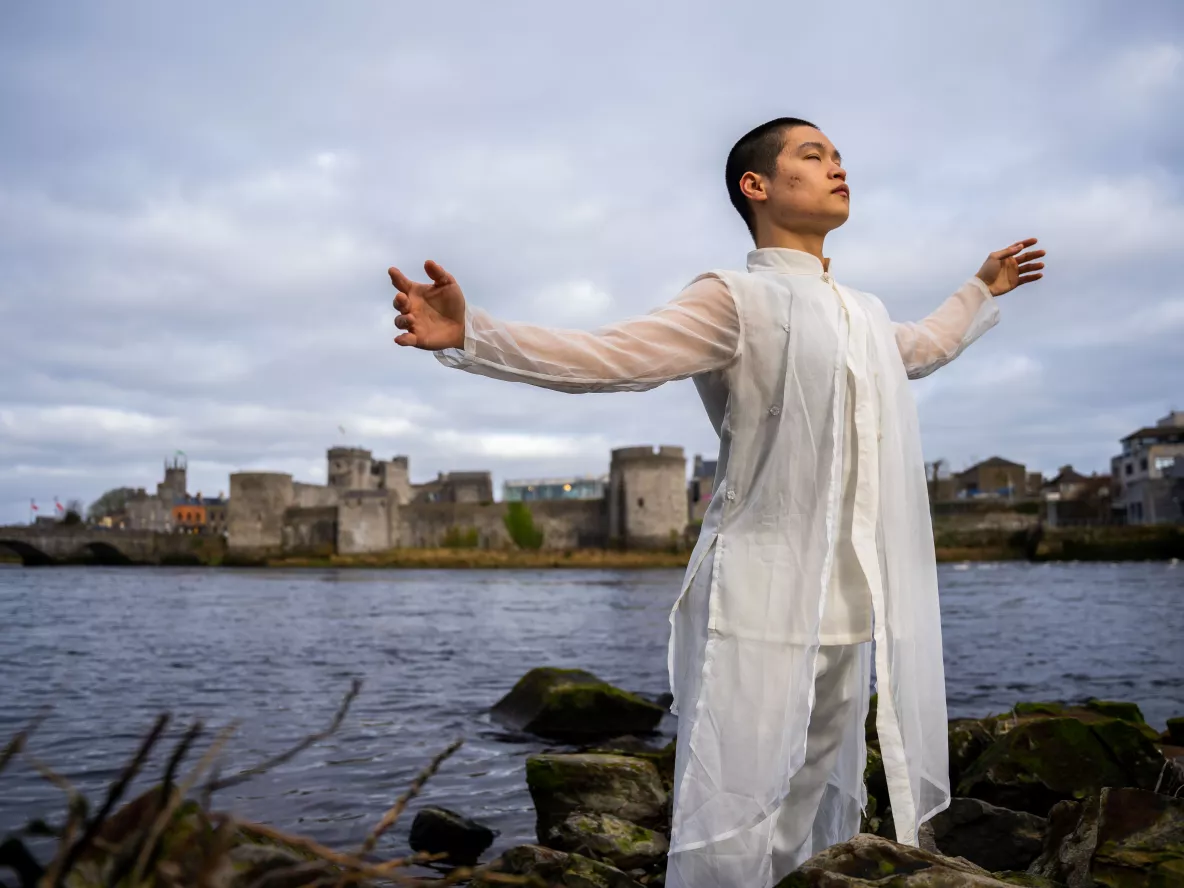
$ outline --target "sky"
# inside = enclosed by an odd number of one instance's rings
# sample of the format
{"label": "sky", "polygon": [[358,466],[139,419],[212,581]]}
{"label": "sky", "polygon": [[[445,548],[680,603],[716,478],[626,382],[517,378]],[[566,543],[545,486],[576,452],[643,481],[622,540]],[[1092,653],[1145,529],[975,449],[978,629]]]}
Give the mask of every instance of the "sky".
{"label": "sky", "polygon": [[470,301],[503,318],[587,329],[654,309],[708,268],[742,268],[752,241],[727,199],[722,170],[728,149],[750,127],[779,115],[813,119],[842,152],[852,192],[850,221],[826,240],[837,280],[880,296],[895,319],[920,319],[976,271],[988,252],[1033,235],[1048,252],[1046,279],[1002,297],[1002,322],[948,367],[915,384],[926,458],[958,469],[997,454],[1052,475],[1060,465],[1105,472],[1121,437],[1184,405],[1184,4],[1165,2],[909,3],[348,3],[165,4],[144,2],[2,4],[0,25],[0,524],[28,521],[30,499],[91,502],[112,486],[155,487],[167,456],[187,454],[190,492],[219,493],[233,471],[273,470],[324,483],[326,448],[344,444],[409,457],[414,482],[443,471],[489,469],[496,479],[606,472],[612,447],[669,443],[712,459],[719,444],[688,379],[644,393],[568,395],[447,370],[424,351],[395,347],[390,264],[423,280],[422,261],[436,259],[457,277]]}

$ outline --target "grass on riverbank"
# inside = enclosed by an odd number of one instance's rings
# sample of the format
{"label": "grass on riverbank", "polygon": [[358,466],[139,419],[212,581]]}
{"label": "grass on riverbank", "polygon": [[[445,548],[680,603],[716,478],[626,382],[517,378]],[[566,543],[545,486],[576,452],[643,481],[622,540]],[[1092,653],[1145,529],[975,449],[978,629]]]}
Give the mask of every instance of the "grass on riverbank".
{"label": "grass on riverbank", "polygon": [[331,555],[316,557],[291,557],[267,559],[268,567],[348,567],[389,568],[484,568],[591,568],[614,569],[649,568],[684,568],[689,560],[689,552],[586,549],[560,551],[505,549],[440,548],[436,549],[396,549],[381,553],[358,555]]}

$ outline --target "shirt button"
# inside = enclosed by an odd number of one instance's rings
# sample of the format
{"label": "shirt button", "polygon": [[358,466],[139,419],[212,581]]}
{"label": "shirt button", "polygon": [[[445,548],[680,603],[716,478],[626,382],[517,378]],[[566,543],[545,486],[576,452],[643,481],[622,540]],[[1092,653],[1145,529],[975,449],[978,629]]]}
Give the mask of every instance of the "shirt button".
{"label": "shirt button", "polygon": [[734,490],[730,489],[726,491],[725,497],[729,501],[734,501],[736,498],[736,494]]}
{"label": "shirt button", "polygon": [[780,407],[775,405],[770,407],[768,411],[770,415],[777,416],[780,412]]}
{"label": "shirt button", "polygon": [[790,330],[790,324],[786,323],[782,325],[784,330],[787,332]]}
{"label": "shirt button", "polygon": [[829,274],[824,272],[821,276],[821,279],[825,282],[829,283],[831,279],[829,275]]}

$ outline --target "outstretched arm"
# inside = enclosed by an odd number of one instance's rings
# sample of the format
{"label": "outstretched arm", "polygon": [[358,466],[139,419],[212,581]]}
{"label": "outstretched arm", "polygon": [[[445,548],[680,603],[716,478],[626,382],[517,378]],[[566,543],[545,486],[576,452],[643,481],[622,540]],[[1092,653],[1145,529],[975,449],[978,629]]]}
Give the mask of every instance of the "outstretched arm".
{"label": "outstretched arm", "polygon": [[739,347],[739,321],[733,299],[723,282],[711,276],[698,279],[670,302],[648,313],[591,331],[555,329],[530,324],[505,322],[467,304],[455,279],[434,262],[424,265],[432,284],[413,283],[394,267],[388,272],[399,293],[395,296],[396,326],[407,332],[395,338],[396,344],[433,350],[444,365],[495,378],[520,382],[567,392],[642,391],[669,381],[720,368],[734,360]]}
{"label": "outstretched arm", "polygon": [[894,323],[895,338],[909,377],[914,379],[924,377],[953,360],[968,346],[998,322],[998,309],[994,298],[1022,285],[1042,278],[1043,262],[1038,261],[1046,254],[1043,250],[1022,251],[1036,243],[1031,237],[991,254],[977,274],[965,283],[935,311],[922,321],[913,323]]}

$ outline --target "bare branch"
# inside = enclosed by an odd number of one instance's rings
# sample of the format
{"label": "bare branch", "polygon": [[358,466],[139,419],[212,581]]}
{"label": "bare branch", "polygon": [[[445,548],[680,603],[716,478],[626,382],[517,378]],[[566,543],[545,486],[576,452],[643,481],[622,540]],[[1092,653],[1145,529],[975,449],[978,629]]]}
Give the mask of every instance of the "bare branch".
{"label": "bare branch", "polygon": [[457,739],[440,753],[420,772],[406,791],[384,815],[368,836],[358,852],[359,857],[372,852],[382,834],[394,825],[405,809],[410,800],[418,795],[426,781],[436,773],[441,765],[463,745],[463,740]]}
{"label": "bare branch", "polygon": [[206,792],[210,793],[234,786],[287,762],[312,745],[329,737],[339,728],[352,702],[361,690],[361,679],[355,678],[332,723],[326,730],[309,736],[285,752],[254,767],[241,772],[236,775],[217,781],[210,781],[206,786]]}

